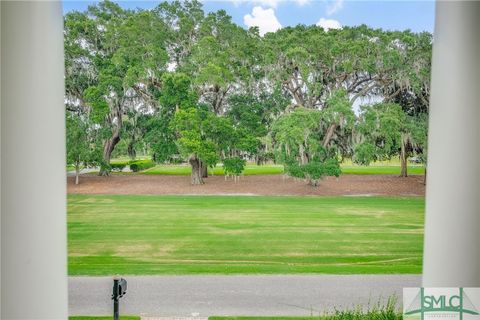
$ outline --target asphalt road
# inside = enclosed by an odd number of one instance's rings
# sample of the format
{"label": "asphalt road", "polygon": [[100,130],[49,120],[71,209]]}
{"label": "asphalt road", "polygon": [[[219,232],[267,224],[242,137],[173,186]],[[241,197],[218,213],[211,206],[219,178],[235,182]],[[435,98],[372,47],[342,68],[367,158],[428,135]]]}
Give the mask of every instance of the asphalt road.
{"label": "asphalt road", "polygon": [[[319,315],[331,310],[362,306],[375,305],[393,295],[401,300],[403,287],[417,287],[421,285],[421,275],[284,275],[200,276],[127,276],[128,288],[126,296],[120,301],[120,313],[126,315],[140,315],[146,317],[158,316],[165,317],[206,317],[214,315],[298,316]],[[69,315],[110,315],[112,311],[111,293],[113,281],[111,277],[69,277]]]}

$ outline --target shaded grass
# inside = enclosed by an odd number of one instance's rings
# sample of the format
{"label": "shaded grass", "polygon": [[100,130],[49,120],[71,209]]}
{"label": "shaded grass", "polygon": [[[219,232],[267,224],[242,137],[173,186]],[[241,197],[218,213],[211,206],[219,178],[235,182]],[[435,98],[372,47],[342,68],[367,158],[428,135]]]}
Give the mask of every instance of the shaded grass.
{"label": "shaded grass", "polygon": [[132,196],[68,195],[68,243],[70,275],[161,274],[278,274],[301,273],[359,274],[420,273],[422,260],[424,198],[344,197],[289,197],[207,196]]}

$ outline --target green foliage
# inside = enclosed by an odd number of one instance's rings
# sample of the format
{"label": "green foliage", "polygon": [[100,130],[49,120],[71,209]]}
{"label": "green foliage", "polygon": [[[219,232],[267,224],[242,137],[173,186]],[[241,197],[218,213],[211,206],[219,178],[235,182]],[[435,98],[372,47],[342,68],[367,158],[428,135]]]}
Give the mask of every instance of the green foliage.
{"label": "green foliage", "polygon": [[395,155],[401,155],[402,143],[407,154],[415,154],[425,162],[426,157],[428,118],[425,113],[420,113],[416,115],[410,115],[404,111],[401,105],[393,103],[382,103],[374,105],[362,107],[357,129],[361,141],[355,147],[355,151],[353,159],[356,164],[368,165],[373,161],[388,159]]}
{"label": "green foliage", "polygon": [[393,155],[397,154],[401,143],[402,133],[405,131],[406,117],[400,105],[391,103],[380,103],[378,104],[362,106],[357,130],[363,141],[355,147],[355,154],[353,159],[355,163],[367,165],[372,161],[388,159]]}
{"label": "green foliage", "polygon": [[191,78],[185,74],[181,73],[166,73],[162,78],[162,83],[163,85],[159,101],[162,108],[165,108],[173,111],[177,108],[184,108],[184,109],[192,107],[196,105],[198,98],[191,90]]}
{"label": "green foliage", "polygon": [[409,136],[409,140],[411,144],[412,150],[415,155],[420,158],[423,163],[427,163],[427,157],[428,135],[428,114],[424,113],[421,113],[414,116],[408,115],[406,120],[405,127],[405,132],[407,132]]}
{"label": "green foliage", "polygon": [[[150,152],[156,162],[187,161],[192,154],[198,156],[204,164],[213,165],[224,158],[239,157],[262,162],[275,156],[282,164],[292,158],[301,165],[351,156],[357,163],[366,164],[398,154],[402,145],[406,154],[414,154],[425,160],[432,34],[374,29],[364,25],[326,31],[316,25],[287,27],[260,37],[258,27],[247,30],[235,24],[224,10],[204,13],[201,1],[185,1],[162,2],[152,10],[128,10],[111,1],[103,1],[90,6],[85,12],[70,12],[64,17],[66,108],[94,128],[97,147],[103,145],[103,167],[107,168],[113,150],[118,149],[114,155],[129,155],[133,160],[137,150]],[[363,97],[384,97],[385,104],[363,107],[358,122],[352,110],[352,103]],[[318,171],[311,169],[311,177]]]}
{"label": "green foliage", "polygon": [[77,168],[81,166],[86,167],[94,167],[102,164],[102,160],[101,151],[97,135],[98,133],[89,121],[74,114],[67,113],[66,120],[66,131],[67,163]]}
{"label": "green foliage", "polygon": [[322,177],[327,176],[334,176],[338,177],[341,173],[339,162],[335,159],[328,159],[323,162],[315,161],[311,161],[305,164],[299,164],[296,162],[291,162],[288,164],[286,164],[286,173],[291,176],[298,178],[307,179],[312,186],[317,186]]}
{"label": "green foliage", "polygon": [[87,103],[91,106],[90,115],[91,120],[95,123],[99,124],[103,123],[110,110],[108,104],[105,100],[101,92],[98,87],[93,86],[86,88],[83,94],[86,103]]}
{"label": "green foliage", "polygon": [[347,92],[344,90],[336,90],[326,101],[326,106],[322,113],[322,121],[328,124],[337,124],[342,129],[346,128],[351,130],[353,126],[355,119],[354,113],[352,109],[352,105],[349,100]]}
{"label": "green foliage", "polygon": [[354,163],[366,166],[375,161],[376,159],[376,150],[375,145],[374,145],[370,142],[367,141],[359,144],[355,147],[353,161]]}
{"label": "green foliage", "polygon": [[223,165],[225,174],[227,175],[240,176],[244,170],[246,165],[246,160],[243,159],[239,157],[230,157],[232,158],[227,158],[223,160]]}
{"label": "green foliage", "polygon": [[175,115],[172,126],[177,133],[179,137],[177,141],[179,151],[186,157],[193,155],[209,166],[215,165],[219,159],[217,152],[218,150],[218,146],[215,142],[215,137],[208,135],[205,129],[210,119],[214,118],[213,114],[204,111],[200,109],[192,108],[184,110],[179,110]]}
{"label": "green foliage", "polygon": [[130,169],[131,171],[136,172],[143,171],[153,167],[156,165],[154,161],[150,160],[134,160],[136,161],[132,161],[129,163]]}
{"label": "green foliage", "polygon": [[[338,161],[331,155],[327,149],[322,146],[321,141],[322,134],[321,130],[324,113],[320,111],[303,108],[296,108],[294,111],[279,118],[273,128],[274,137],[277,142],[277,158],[279,162],[284,163],[286,168],[285,172],[289,175],[298,178],[307,179],[311,185],[317,186],[320,179],[324,176],[337,176],[341,173]],[[328,114],[333,115],[333,112]]]}

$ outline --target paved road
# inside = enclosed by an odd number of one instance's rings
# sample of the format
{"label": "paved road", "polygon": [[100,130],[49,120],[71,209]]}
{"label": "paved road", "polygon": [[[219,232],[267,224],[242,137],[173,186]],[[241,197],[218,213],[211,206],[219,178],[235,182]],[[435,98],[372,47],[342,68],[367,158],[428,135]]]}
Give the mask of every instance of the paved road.
{"label": "paved road", "polygon": [[[403,287],[419,287],[422,279],[417,275],[275,275],[237,276],[218,276],[133,276],[125,277],[128,282],[128,290],[120,305],[121,314],[153,316],[189,317],[187,316],[205,317],[213,315],[304,316],[321,314],[334,308],[349,308],[360,305],[365,306],[384,301],[390,296],[395,295],[401,300]],[[111,296],[112,277],[69,277],[69,295],[70,315],[110,315],[112,308]]]}

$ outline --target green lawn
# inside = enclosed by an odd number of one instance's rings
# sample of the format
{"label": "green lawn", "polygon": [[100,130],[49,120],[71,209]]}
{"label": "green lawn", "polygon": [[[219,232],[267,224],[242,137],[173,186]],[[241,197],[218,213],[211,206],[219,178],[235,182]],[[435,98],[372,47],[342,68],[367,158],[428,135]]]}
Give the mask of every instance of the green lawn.
{"label": "green lawn", "polygon": [[[191,175],[191,167],[187,165],[158,165],[155,167],[150,169],[143,172],[145,174],[153,175],[157,174],[170,175]],[[283,173],[283,165],[275,165],[273,164],[258,166],[254,164],[247,164],[246,169],[245,167],[244,175],[251,175],[274,174],[279,174]],[[218,166],[213,169],[209,167],[209,173],[216,175],[223,175],[224,171],[222,166]]]}
{"label": "green lawn", "polygon": [[[361,166],[352,164],[352,162],[347,160],[341,166],[343,174],[391,174],[400,175],[400,166],[398,161],[386,161],[374,163],[369,166]],[[141,172],[139,174],[156,175],[191,175],[191,167],[188,165],[182,164],[184,165],[159,165]],[[283,174],[283,165],[268,164],[259,166],[255,164],[249,163],[245,167],[244,175],[256,175],[279,174]],[[415,165],[409,164],[407,173],[417,175],[423,175],[425,170],[423,165]],[[217,166],[213,169],[209,167],[209,173],[216,175],[224,175],[223,166]],[[118,164],[122,163],[126,165],[128,164],[130,160],[121,158],[123,159],[113,159],[111,164]],[[74,166],[67,166],[67,171],[74,171]],[[120,174],[132,173],[127,171]]]}
{"label": "green lawn", "polygon": [[[347,165],[342,165],[342,174],[393,174],[400,175],[400,166],[394,165],[375,165],[369,166]],[[191,167],[187,165],[158,165],[155,167],[147,170],[142,173],[152,175],[191,175]],[[248,164],[245,169],[244,175],[280,174],[283,174],[283,165],[276,165],[272,164],[259,166],[252,164]],[[408,169],[408,174],[424,174],[424,167],[420,165],[416,166],[411,165]],[[213,169],[209,168],[209,173],[216,175],[224,175],[223,167],[218,166]]]}
{"label": "green lawn", "polygon": [[[391,174],[400,175],[400,166],[371,166],[345,165],[341,165],[342,174],[363,174],[367,175],[380,174]],[[423,175],[425,172],[425,168],[420,165],[414,166],[409,164],[408,169],[408,174],[415,175]]]}
{"label": "green lawn", "polygon": [[160,274],[178,274],[215,273],[219,274],[324,273],[342,274],[381,273],[421,273],[422,259],[424,198],[339,197],[181,196],[112,196],[68,195],[68,231],[69,275]]}

